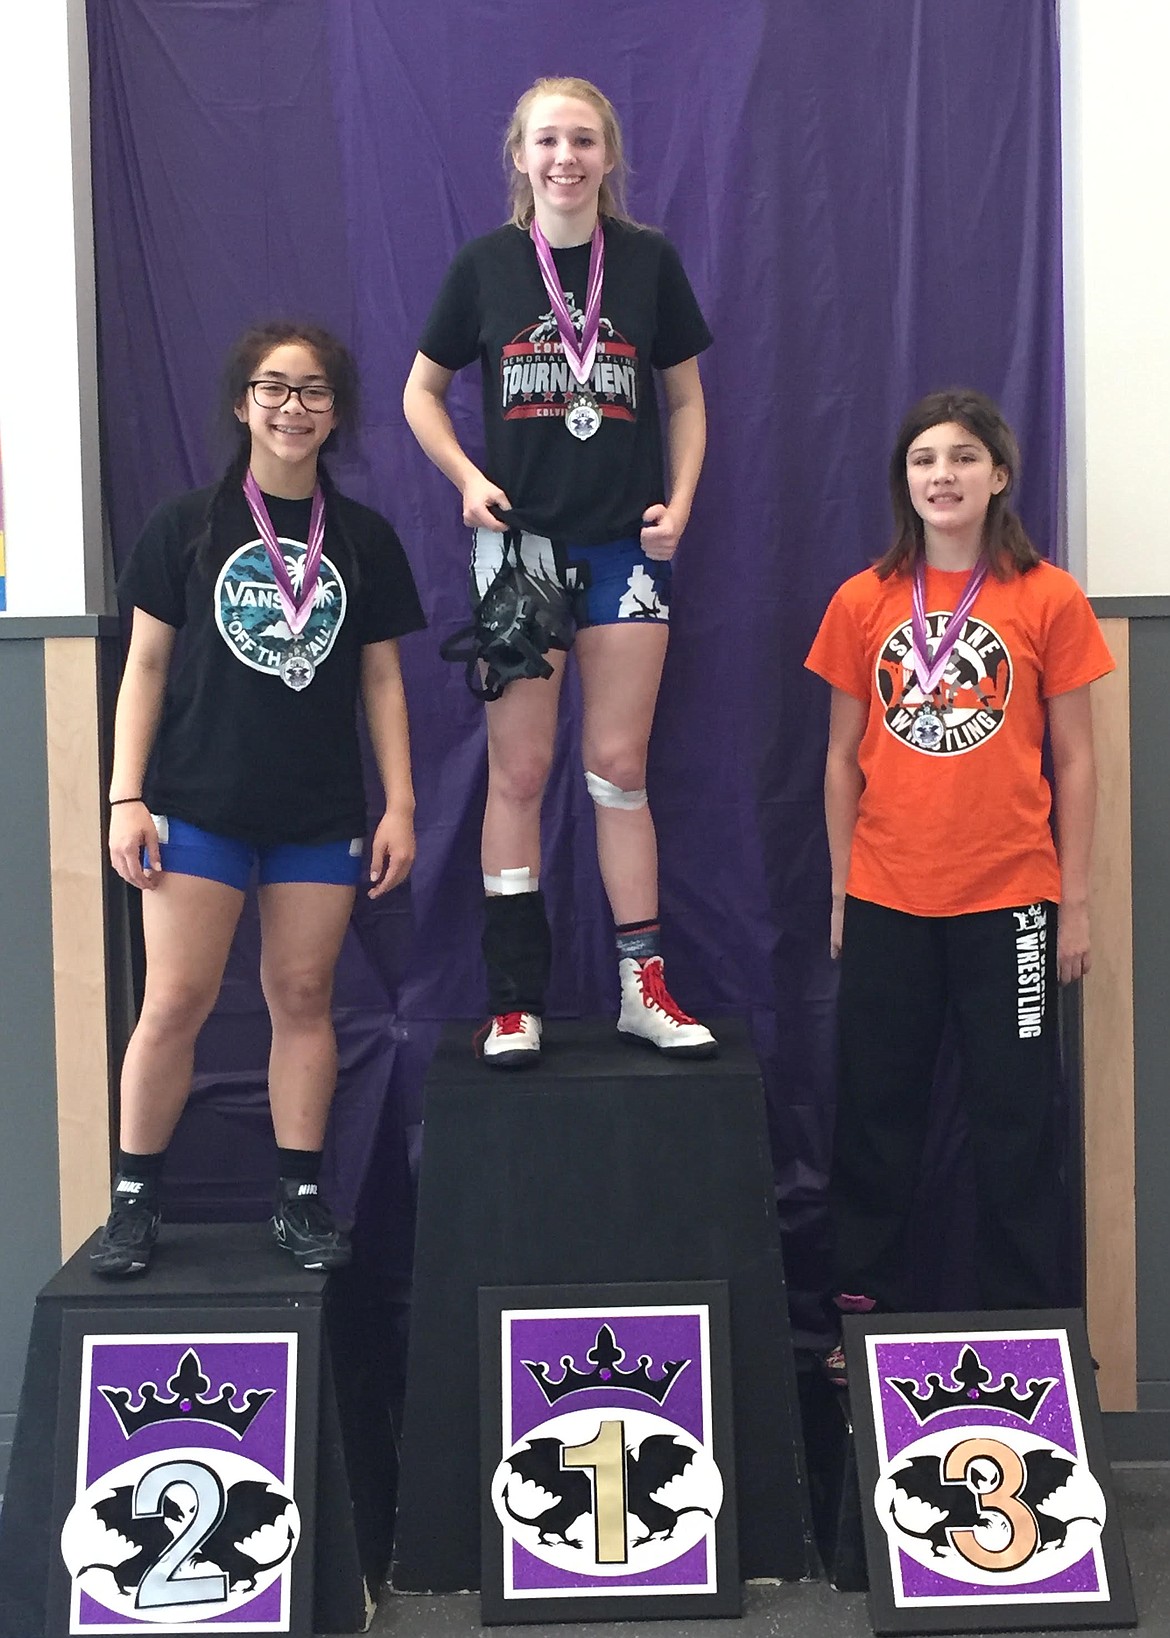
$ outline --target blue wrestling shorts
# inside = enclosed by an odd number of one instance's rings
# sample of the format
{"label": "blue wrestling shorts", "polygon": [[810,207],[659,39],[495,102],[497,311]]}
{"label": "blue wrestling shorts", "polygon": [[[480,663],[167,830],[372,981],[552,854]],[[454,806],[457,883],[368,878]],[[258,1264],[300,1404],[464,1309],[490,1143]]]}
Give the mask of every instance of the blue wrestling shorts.
{"label": "blue wrestling shorts", "polygon": [[161,862],[164,871],[207,879],[245,892],[255,872],[258,886],[292,883],[314,883],[356,887],[361,873],[363,838],[312,844],[280,844],[261,846],[214,834],[182,820],[161,815],[152,815],[159,837]]}
{"label": "blue wrestling shorts", "polygon": [[[526,572],[559,591],[565,616],[576,628],[640,622],[668,623],[672,570],[671,563],[648,559],[636,536],[592,546],[558,542],[525,532],[521,536],[521,558]],[[504,535],[485,528],[474,529],[471,568],[472,605],[475,609],[502,566]]]}

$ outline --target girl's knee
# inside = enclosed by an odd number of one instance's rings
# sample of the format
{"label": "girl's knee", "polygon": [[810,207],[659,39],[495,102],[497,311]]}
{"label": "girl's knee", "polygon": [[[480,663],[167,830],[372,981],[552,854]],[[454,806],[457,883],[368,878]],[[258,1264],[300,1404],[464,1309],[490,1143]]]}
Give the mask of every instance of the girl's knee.
{"label": "girl's knee", "polygon": [[643,790],[646,783],[645,746],[612,743],[586,748],[583,759],[587,771],[622,792],[633,792]]}
{"label": "girl's knee", "polygon": [[539,802],[546,786],[552,758],[538,748],[518,747],[515,752],[503,757],[494,757],[489,770],[490,792],[512,802],[522,803]]}
{"label": "girl's knee", "polygon": [[150,982],[149,977],[137,1028],[144,1033],[155,1038],[170,1038],[187,1035],[193,1039],[209,1015],[218,995],[218,986],[213,991],[197,983],[174,980]]}
{"label": "girl's knee", "polygon": [[271,1013],[285,1022],[298,1023],[316,1022],[331,1017],[333,978],[332,970],[326,973],[313,969],[288,969],[277,972],[267,971],[262,975],[262,985],[266,1001]]}

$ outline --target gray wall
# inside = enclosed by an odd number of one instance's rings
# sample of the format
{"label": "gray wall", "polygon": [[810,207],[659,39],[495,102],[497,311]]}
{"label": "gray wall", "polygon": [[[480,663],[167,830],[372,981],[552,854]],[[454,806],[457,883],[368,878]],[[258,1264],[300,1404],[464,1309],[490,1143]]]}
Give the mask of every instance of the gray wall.
{"label": "gray wall", "polygon": [[1132,802],[1133,806],[1133,893],[1138,1320],[1138,1401],[1141,1411],[1170,1411],[1170,719],[1170,613],[1130,620]]}
{"label": "gray wall", "polygon": [[0,1490],[4,1485],[35,1294],[59,1266],[59,1222],[56,1088],[47,793],[43,643],[36,637],[20,637],[17,623],[0,622],[0,735],[5,767],[0,786]]}

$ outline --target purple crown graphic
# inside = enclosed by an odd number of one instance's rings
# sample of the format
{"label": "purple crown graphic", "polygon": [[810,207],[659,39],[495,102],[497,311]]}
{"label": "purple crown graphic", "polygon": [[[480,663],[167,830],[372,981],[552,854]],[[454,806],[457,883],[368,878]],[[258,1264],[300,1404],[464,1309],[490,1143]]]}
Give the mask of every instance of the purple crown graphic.
{"label": "purple crown graphic", "polygon": [[127,1438],[146,1427],[171,1421],[200,1421],[221,1426],[240,1440],[275,1389],[250,1390],[243,1395],[243,1404],[237,1407],[232,1402],[237,1391],[233,1383],[225,1383],[215,1397],[210,1396],[211,1381],[204,1373],[198,1356],[193,1348],[188,1348],[167,1384],[170,1395],[161,1395],[154,1382],[143,1383],[139,1390],[139,1406],[132,1406],[133,1392],[127,1388],[99,1386],[99,1390],[115,1414]]}
{"label": "purple crown graphic", "polygon": [[952,1387],[944,1387],[939,1373],[929,1373],[926,1378],[927,1392],[920,1392],[916,1380],[887,1378],[887,1384],[900,1394],[921,1424],[944,1411],[976,1408],[1006,1411],[1030,1423],[1057,1379],[1029,1379],[1025,1393],[1018,1391],[1018,1377],[1006,1372],[995,1389],[988,1389],[992,1374],[983,1364],[973,1346],[966,1344],[951,1374]]}
{"label": "purple crown graphic", "polygon": [[640,1356],[636,1369],[621,1370],[620,1363],[625,1357],[625,1350],[618,1346],[612,1329],[604,1323],[598,1331],[595,1343],[586,1353],[586,1359],[595,1367],[589,1372],[579,1371],[570,1355],[561,1358],[562,1378],[556,1382],[549,1380],[549,1367],[543,1362],[523,1361],[550,1406],[567,1395],[588,1389],[622,1389],[643,1394],[661,1406],[674,1383],[690,1361],[664,1361],[660,1377],[650,1376],[652,1361],[649,1355]]}

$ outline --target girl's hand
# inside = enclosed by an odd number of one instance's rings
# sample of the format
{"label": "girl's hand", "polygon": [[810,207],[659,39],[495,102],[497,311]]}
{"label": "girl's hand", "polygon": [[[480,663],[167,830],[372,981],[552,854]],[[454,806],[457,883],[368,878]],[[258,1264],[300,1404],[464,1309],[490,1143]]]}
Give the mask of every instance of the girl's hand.
{"label": "girl's hand", "polygon": [[[158,884],[162,871],[157,828],[144,802],[116,804],[111,810],[109,834],[109,849],[111,861],[118,874],[131,885],[144,890],[153,890]],[[148,860],[148,868],[142,865],[142,855],[145,850]]]}
{"label": "girl's hand", "polygon": [[506,511],[511,510],[511,503],[503,490],[494,484],[477,470],[465,483],[462,490],[463,510],[463,522],[468,528],[482,527],[502,533],[508,526],[488,508],[494,507]]}
{"label": "girl's hand", "polygon": [[833,960],[839,959],[841,953],[843,938],[844,895],[834,895],[832,901],[830,932],[830,955]]}
{"label": "girl's hand", "polygon": [[1058,915],[1057,963],[1060,984],[1066,984],[1081,979],[1091,968],[1089,911],[1086,901],[1066,901],[1060,904]]}
{"label": "girl's hand", "polygon": [[687,517],[681,516],[662,503],[658,503],[649,507],[643,514],[643,527],[640,533],[641,546],[647,557],[655,561],[669,561],[673,558],[687,523]]}
{"label": "girl's hand", "polygon": [[404,881],[413,863],[416,849],[413,822],[410,816],[386,811],[375,832],[372,845],[369,897],[374,898],[382,896]]}

